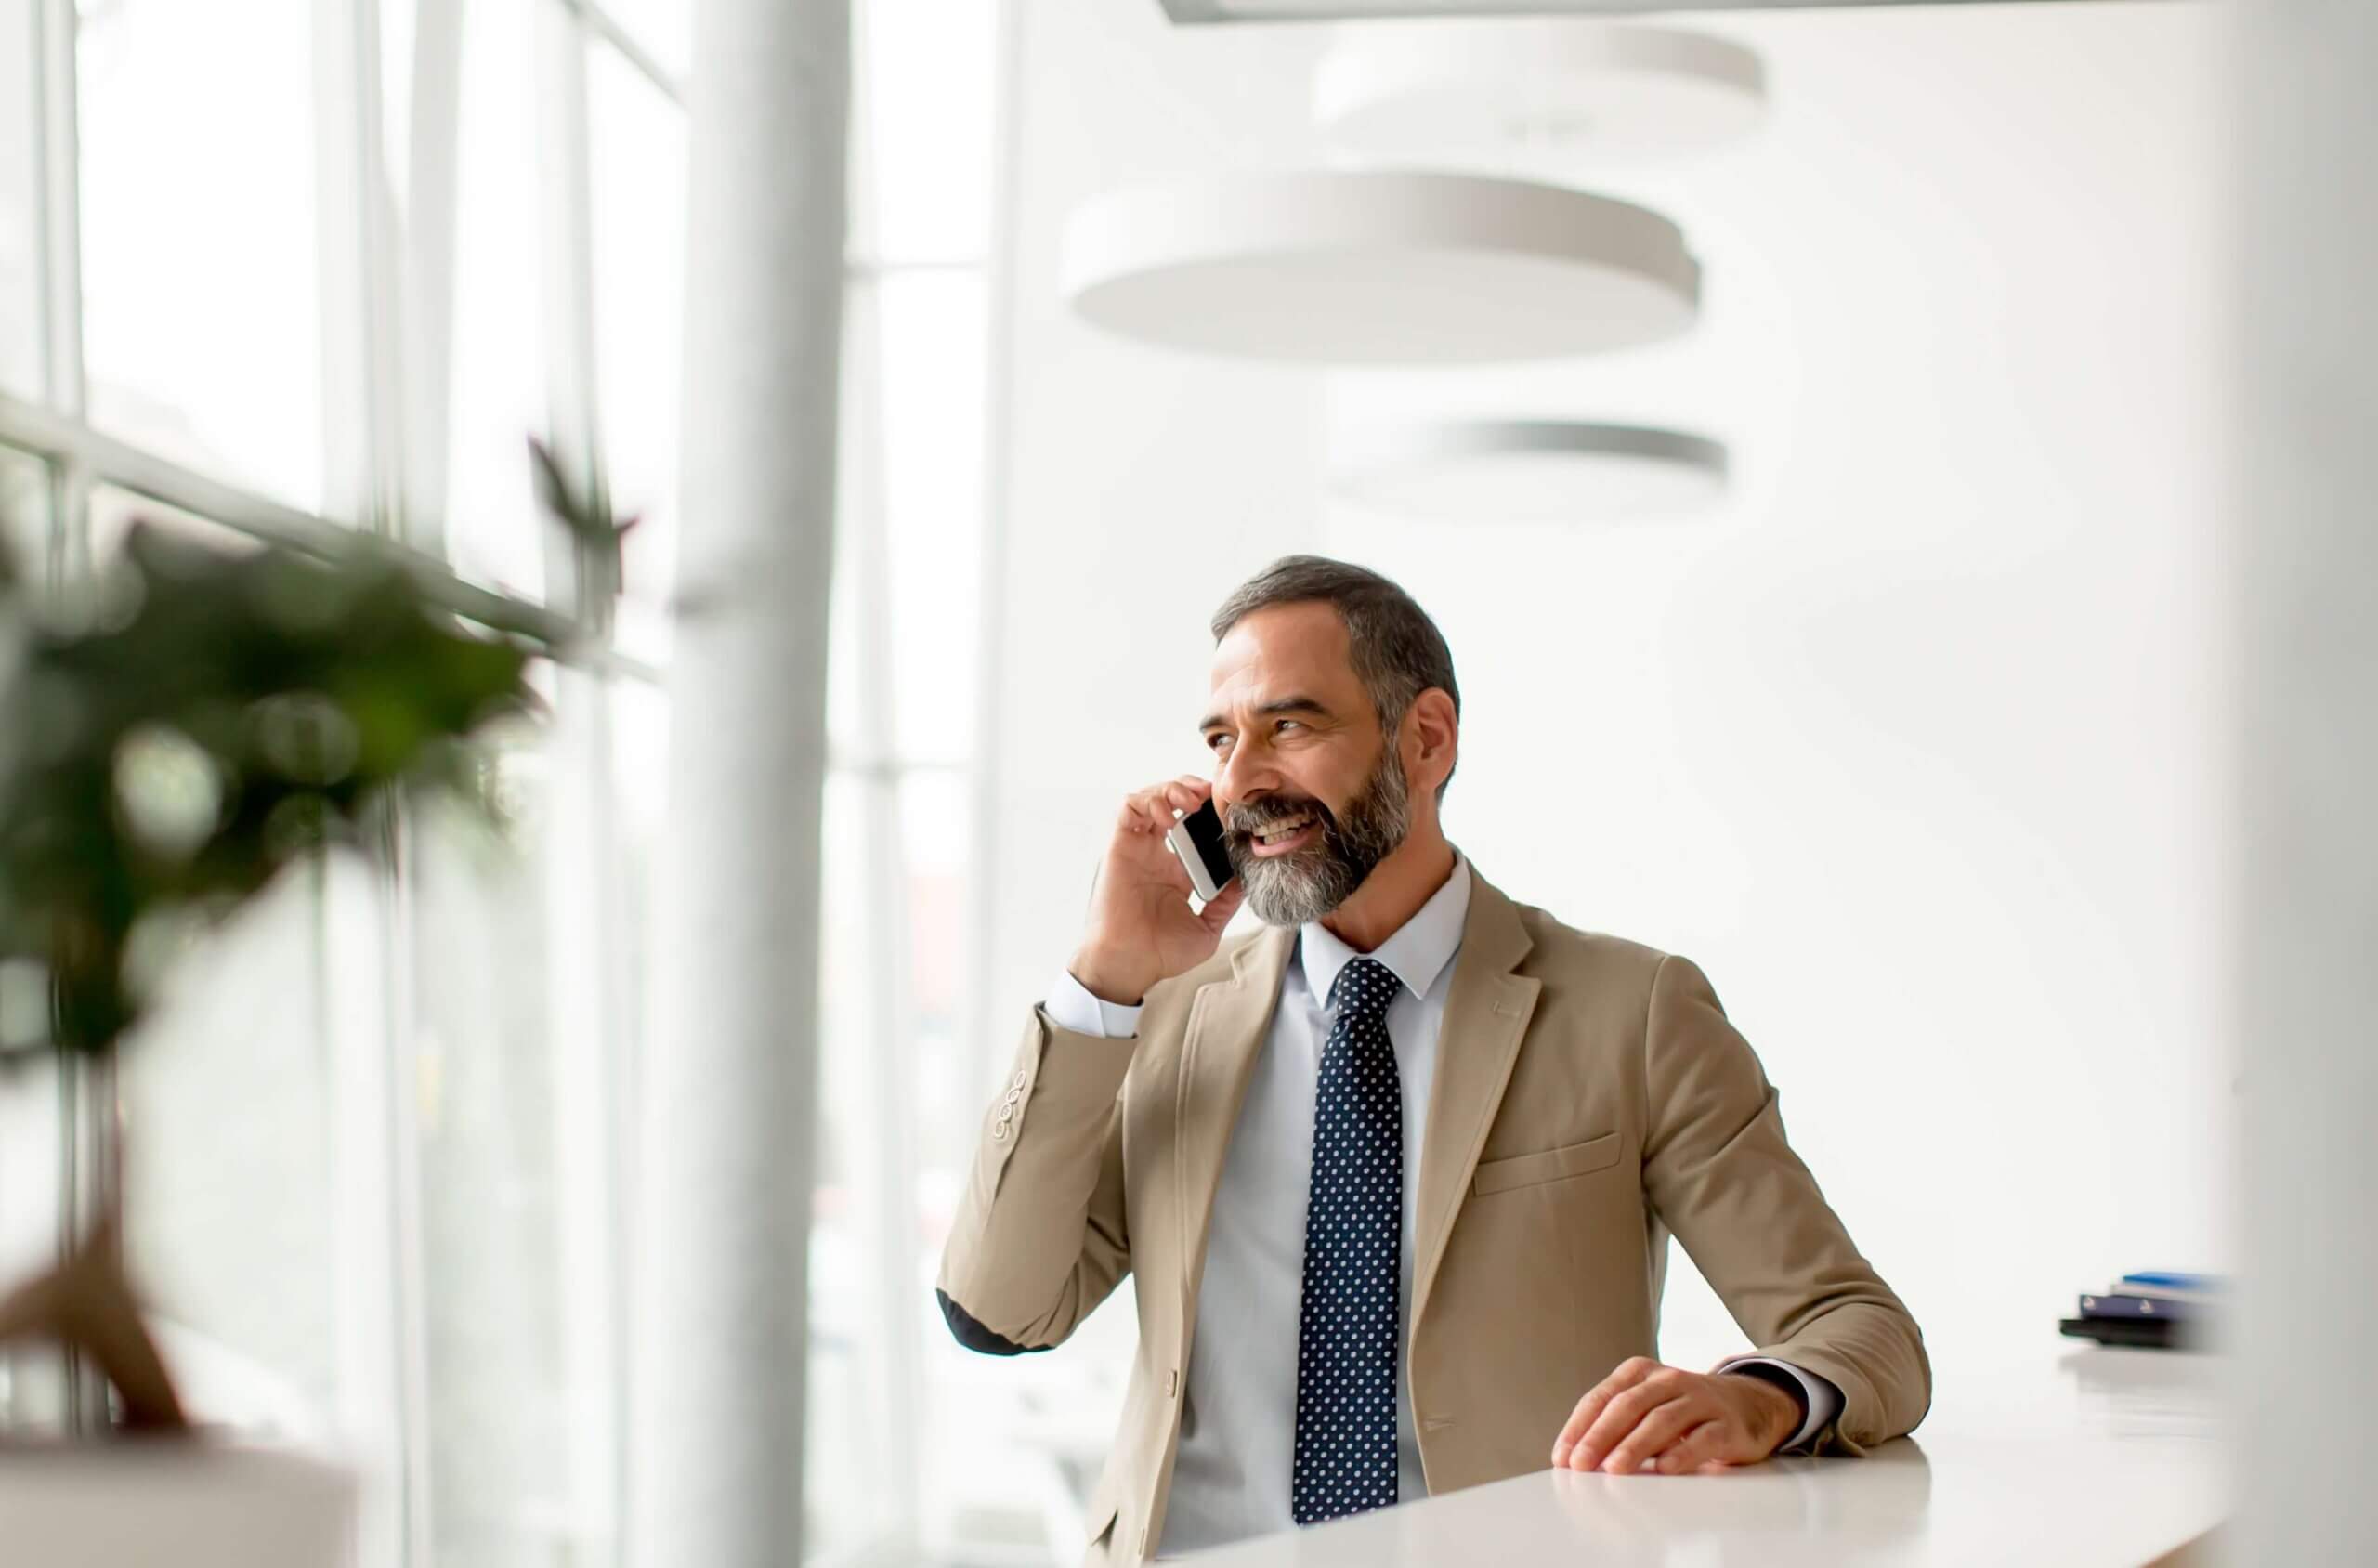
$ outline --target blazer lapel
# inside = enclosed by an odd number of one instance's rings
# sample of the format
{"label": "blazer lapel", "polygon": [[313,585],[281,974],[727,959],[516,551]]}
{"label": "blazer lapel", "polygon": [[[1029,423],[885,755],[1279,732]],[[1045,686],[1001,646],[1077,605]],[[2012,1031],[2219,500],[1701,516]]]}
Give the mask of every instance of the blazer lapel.
{"label": "blazer lapel", "polygon": [[1473,863],[1470,900],[1438,1041],[1435,1075],[1424,1132],[1415,1226],[1416,1250],[1411,1323],[1418,1326],[1452,1227],[1468,1190],[1540,990],[1540,980],[1509,973],[1534,946],[1513,904],[1478,874]]}
{"label": "blazer lapel", "polygon": [[1252,1065],[1266,1037],[1282,986],[1286,963],[1300,933],[1296,927],[1274,927],[1260,933],[1233,954],[1233,978],[1202,986],[1191,1005],[1178,1078],[1173,1129],[1175,1201],[1181,1241],[1179,1283],[1183,1325],[1192,1324],[1215,1195]]}

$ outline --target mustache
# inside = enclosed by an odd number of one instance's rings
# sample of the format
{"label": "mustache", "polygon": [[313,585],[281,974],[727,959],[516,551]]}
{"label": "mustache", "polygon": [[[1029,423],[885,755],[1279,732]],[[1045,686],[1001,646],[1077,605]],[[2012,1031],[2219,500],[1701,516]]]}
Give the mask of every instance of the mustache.
{"label": "mustache", "polygon": [[1337,827],[1336,816],[1318,801],[1290,802],[1267,802],[1258,806],[1233,806],[1223,818],[1225,829],[1242,836],[1251,836],[1277,823],[1300,816],[1311,815],[1327,830]]}

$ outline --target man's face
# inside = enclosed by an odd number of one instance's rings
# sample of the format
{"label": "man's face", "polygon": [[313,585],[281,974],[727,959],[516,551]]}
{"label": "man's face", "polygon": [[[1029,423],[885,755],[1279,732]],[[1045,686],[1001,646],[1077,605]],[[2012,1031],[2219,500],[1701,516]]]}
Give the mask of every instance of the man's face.
{"label": "man's face", "polygon": [[1214,759],[1215,801],[1234,869],[1246,889],[1247,904],[1267,924],[1292,925],[1321,919],[1344,902],[1403,841],[1410,827],[1408,788],[1397,749],[1383,736],[1371,699],[1352,670],[1346,631],[1334,608],[1324,602],[1271,607],[1242,619],[1216,648],[1210,702],[1200,732]]}

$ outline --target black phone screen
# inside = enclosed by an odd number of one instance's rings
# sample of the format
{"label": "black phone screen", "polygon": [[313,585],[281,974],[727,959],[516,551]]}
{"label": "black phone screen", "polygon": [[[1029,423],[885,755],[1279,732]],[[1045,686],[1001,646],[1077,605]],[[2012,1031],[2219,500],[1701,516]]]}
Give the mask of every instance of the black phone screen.
{"label": "black phone screen", "polygon": [[1182,824],[1217,889],[1226,885],[1235,875],[1224,843],[1224,832],[1216,808],[1210,798],[1196,810],[1182,817]]}

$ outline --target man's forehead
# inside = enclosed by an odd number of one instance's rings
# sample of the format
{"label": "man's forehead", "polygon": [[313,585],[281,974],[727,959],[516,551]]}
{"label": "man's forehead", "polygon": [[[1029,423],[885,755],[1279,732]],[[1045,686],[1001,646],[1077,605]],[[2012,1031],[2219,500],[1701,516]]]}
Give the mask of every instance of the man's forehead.
{"label": "man's forehead", "polygon": [[1227,684],[1285,682],[1308,686],[1352,678],[1347,636],[1342,621],[1326,603],[1274,606],[1244,617],[1216,646],[1210,668],[1210,685],[1217,693]]}
{"label": "man's forehead", "polygon": [[1307,696],[1332,706],[1352,683],[1352,671],[1339,660],[1307,652],[1226,660],[1218,657],[1211,670],[1209,692],[1215,705],[1254,708],[1289,697]]}

